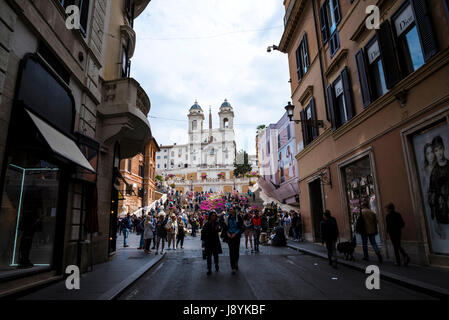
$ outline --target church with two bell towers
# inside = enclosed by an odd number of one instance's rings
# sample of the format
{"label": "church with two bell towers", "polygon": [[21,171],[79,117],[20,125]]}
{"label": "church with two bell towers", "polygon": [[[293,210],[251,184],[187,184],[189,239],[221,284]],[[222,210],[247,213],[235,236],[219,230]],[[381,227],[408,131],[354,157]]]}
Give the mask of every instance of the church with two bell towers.
{"label": "church with two bell towers", "polygon": [[234,127],[234,110],[230,103],[225,99],[218,111],[219,124],[218,128],[213,128],[212,115],[210,107],[207,122],[204,111],[197,101],[190,107],[188,115],[188,143],[160,146],[161,151],[156,154],[156,174],[164,176],[170,176],[177,189],[181,191],[211,191],[218,192],[222,191],[229,192],[234,189],[245,192],[249,189],[234,179],[233,171],[237,152],[236,147]]}

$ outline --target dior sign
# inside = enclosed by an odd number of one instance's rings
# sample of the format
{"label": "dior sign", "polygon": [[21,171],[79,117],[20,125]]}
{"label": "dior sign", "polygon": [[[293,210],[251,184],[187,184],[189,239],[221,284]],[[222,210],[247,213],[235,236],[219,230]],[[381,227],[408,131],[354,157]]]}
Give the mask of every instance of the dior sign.
{"label": "dior sign", "polygon": [[415,21],[413,11],[411,6],[409,5],[398,17],[395,21],[395,25],[397,36],[399,36]]}

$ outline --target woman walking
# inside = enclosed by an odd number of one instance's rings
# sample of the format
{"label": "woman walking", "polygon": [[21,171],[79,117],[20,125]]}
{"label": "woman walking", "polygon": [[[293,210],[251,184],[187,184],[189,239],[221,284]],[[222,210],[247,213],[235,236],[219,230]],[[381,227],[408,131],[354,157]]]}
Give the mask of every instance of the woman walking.
{"label": "woman walking", "polygon": [[222,234],[224,235],[224,241],[228,243],[229,249],[231,269],[234,276],[238,269],[238,265],[240,244],[240,239],[243,232],[243,220],[241,216],[236,214],[236,209],[233,207],[230,208],[229,215],[224,220],[223,230]]}
{"label": "woman walking", "polygon": [[157,239],[156,248],[156,253],[154,254],[158,255],[159,247],[160,244],[162,240],[162,243],[161,254],[164,254],[165,241],[167,234],[166,225],[167,221],[165,219],[165,213],[161,211],[161,212],[158,217],[158,220],[156,224]]}
{"label": "woman walking", "polygon": [[178,225],[176,219],[176,217],[174,213],[172,213],[169,220],[168,221],[166,226],[167,232],[168,242],[168,246],[167,250],[170,250],[171,243],[174,251],[175,249],[176,251],[176,236],[178,229]]}
{"label": "woman walking", "polygon": [[251,248],[251,252],[254,252],[253,247],[253,223],[251,214],[246,214],[243,223],[244,228],[245,242],[246,250],[248,250],[248,240],[249,240]]}
{"label": "woman walking", "polygon": [[217,220],[217,213],[213,210],[209,213],[209,217],[202,229],[201,234],[202,245],[205,251],[206,256],[207,260],[207,268],[208,270],[207,275],[211,275],[212,259],[212,254],[214,258],[215,269],[217,273],[219,270],[219,259],[218,255],[222,253],[222,249],[219,237],[220,226]]}
{"label": "woman walking", "polygon": [[178,249],[180,242],[181,244],[181,249],[183,249],[183,246],[185,234],[185,224],[181,216],[179,216],[178,219],[178,226],[177,241],[176,246]]}
{"label": "woman walking", "polygon": [[147,215],[145,219],[144,226],[144,233],[143,231],[144,239],[144,245],[145,253],[150,254],[153,252],[150,249],[151,242],[154,236],[154,227],[153,220],[152,216],[148,215]]}

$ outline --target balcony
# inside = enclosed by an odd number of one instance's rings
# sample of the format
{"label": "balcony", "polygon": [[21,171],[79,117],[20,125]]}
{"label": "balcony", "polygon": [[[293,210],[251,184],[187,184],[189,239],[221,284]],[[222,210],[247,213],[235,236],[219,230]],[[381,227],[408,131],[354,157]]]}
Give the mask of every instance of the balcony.
{"label": "balcony", "polygon": [[121,158],[130,158],[143,151],[145,146],[152,137],[150,125],[147,116],[151,107],[150,99],[137,81],[132,78],[124,78],[103,82],[103,100],[98,109],[99,115],[102,119],[101,137],[103,142],[107,144],[112,144],[116,141],[120,141],[120,148]]}

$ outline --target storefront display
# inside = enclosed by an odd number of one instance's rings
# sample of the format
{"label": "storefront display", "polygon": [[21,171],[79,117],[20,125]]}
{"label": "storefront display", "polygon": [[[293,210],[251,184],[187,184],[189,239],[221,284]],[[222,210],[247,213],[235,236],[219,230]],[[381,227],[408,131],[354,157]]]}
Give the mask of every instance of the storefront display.
{"label": "storefront display", "polygon": [[447,150],[449,143],[449,125],[444,120],[415,134],[413,138],[413,146],[421,189],[422,198],[426,216],[427,232],[432,252],[442,254],[449,254],[449,150]]}
{"label": "storefront display", "polygon": [[[347,198],[351,237],[355,235],[356,237],[357,243],[361,244],[361,236],[355,232],[357,218],[358,218],[361,211],[361,204],[362,200],[367,200],[372,211],[378,214],[378,211],[376,205],[376,191],[369,156],[366,156],[361,159],[357,160],[342,168],[342,174],[346,188],[346,192]],[[376,242],[380,243],[379,234],[376,237]]]}

